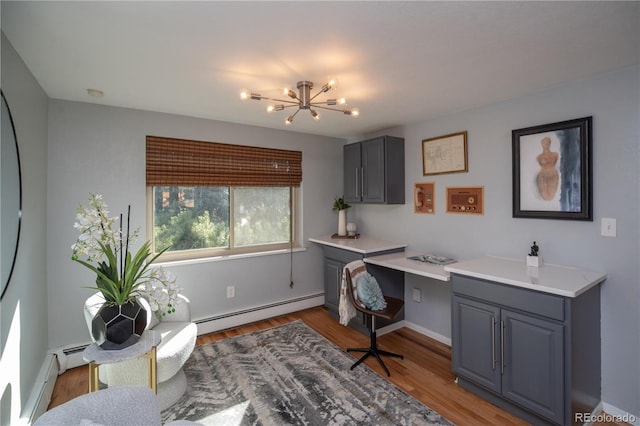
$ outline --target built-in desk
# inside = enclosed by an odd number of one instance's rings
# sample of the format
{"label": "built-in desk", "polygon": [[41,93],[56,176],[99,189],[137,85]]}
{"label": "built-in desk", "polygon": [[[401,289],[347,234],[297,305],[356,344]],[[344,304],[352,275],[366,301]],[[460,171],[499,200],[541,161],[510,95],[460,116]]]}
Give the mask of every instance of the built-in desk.
{"label": "built-in desk", "polygon": [[394,253],[367,257],[362,260],[366,263],[404,272],[443,281],[450,281],[450,274],[445,270],[445,266],[424,262],[407,259],[410,257],[420,255],[424,253],[412,252],[404,252],[400,253]]}
{"label": "built-in desk", "polygon": [[[393,242],[367,237],[361,237],[357,239],[333,238],[329,235],[309,238],[310,242],[322,245],[324,254],[324,271],[325,305],[333,316],[339,317],[339,303],[343,269],[346,264],[352,261],[361,259],[365,261],[371,256],[394,253],[398,256],[402,256],[406,243]],[[377,278],[383,294],[404,300],[404,273],[399,270],[373,266],[368,271]],[[349,325],[367,334],[367,329],[364,317],[360,312],[357,316]],[[395,318],[394,322],[404,320],[404,311]],[[383,327],[390,323],[384,320],[378,320],[378,326]]]}

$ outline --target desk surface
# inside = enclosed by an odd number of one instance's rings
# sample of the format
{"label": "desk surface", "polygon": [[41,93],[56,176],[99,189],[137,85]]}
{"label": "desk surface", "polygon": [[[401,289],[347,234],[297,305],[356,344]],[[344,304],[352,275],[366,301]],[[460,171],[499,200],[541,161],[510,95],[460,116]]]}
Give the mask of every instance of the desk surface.
{"label": "desk surface", "polygon": [[492,281],[556,295],[574,298],[585,292],[592,287],[606,280],[606,274],[577,268],[546,264],[540,267],[527,267],[525,260],[519,260],[488,256],[486,257],[458,262],[444,267],[448,272]]}
{"label": "desk surface", "polygon": [[444,266],[423,262],[410,260],[406,257],[420,255],[424,253],[410,252],[403,252],[401,253],[394,253],[367,257],[362,260],[367,263],[410,273],[443,281],[450,281],[450,276],[449,272],[445,271]]}
{"label": "desk surface", "polygon": [[324,236],[314,237],[308,239],[308,241],[323,245],[329,246],[354,252],[362,254],[369,254],[386,251],[405,248],[408,244],[404,243],[392,242],[369,237],[362,237],[355,239],[345,239],[333,238],[329,235]]}

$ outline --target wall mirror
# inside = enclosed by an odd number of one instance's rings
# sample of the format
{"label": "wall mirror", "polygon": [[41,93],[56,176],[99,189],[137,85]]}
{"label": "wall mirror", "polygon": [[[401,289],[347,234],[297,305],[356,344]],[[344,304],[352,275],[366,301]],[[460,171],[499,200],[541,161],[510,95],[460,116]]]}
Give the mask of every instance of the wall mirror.
{"label": "wall mirror", "polygon": [[4,297],[13,273],[18,247],[21,223],[21,209],[22,197],[20,160],[16,135],[12,117],[4,93],[0,92],[2,99],[1,109],[0,190],[0,271],[1,278],[0,300]]}

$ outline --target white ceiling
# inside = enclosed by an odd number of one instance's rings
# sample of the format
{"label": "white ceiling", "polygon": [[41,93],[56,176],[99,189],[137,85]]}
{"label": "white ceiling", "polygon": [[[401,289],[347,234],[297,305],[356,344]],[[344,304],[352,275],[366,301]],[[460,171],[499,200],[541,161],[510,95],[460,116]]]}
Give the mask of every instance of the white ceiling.
{"label": "white ceiling", "polygon": [[[359,107],[362,116],[356,120],[337,112],[321,111],[322,119],[316,123],[305,110],[298,115],[289,130],[351,139],[381,129],[416,122],[540,91],[566,82],[640,64],[640,2],[596,2],[334,2],[320,1],[298,2],[196,2],[174,1],[103,2],[1,1],[1,28],[49,97],[156,111],[283,129],[286,112],[266,114],[266,102],[240,101],[239,92],[244,87],[266,96],[280,97],[283,86],[295,87],[298,80],[311,80],[318,87],[330,77],[337,77],[339,84],[333,95],[347,98],[351,107]],[[102,99],[87,96],[88,87],[105,91]]]}

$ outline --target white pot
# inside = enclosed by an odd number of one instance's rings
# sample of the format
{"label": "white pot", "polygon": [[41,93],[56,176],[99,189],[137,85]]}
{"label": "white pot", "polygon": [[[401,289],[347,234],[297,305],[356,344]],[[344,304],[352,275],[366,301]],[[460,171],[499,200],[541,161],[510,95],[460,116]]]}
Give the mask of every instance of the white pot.
{"label": "white pot", "polygon": [[338,225],[338,235],[341,236],[345,236],[347,235],[346,226],[346,209],[342,209],[344,210],[339,210]]}

